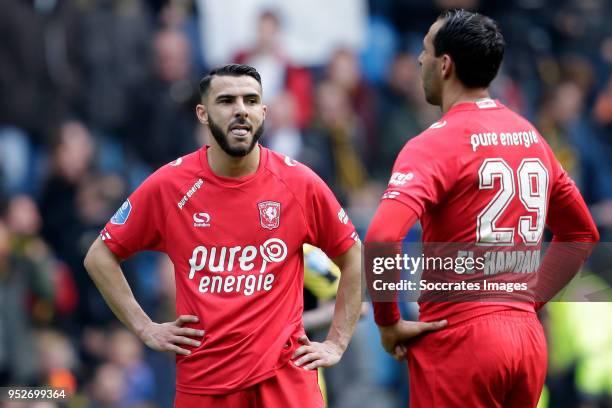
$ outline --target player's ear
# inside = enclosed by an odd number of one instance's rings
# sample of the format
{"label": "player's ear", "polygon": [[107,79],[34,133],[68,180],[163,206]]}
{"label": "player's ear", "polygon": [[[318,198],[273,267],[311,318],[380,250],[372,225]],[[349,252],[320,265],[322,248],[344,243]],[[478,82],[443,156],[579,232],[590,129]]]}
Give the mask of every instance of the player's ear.
{"label": "player's ear", "polygon": [[265,119],[267,112],[267,105],[262,105],[263,109],[263,118],[265,121]]}
{"label": "player's ear", "polygon": [[206,108],[204,104],[200,104],[196,105],[196,114],[198,118],[199,121],[203,124],[208,124],[208,113]]}
{"label": "player's ear", "polygon": [[442,64],[441,68],[442,72],[442,77],[446,79],[446,78],[450,77],[453,71],[454,67],[454,63],[450,56],[447,54],[443,54],[442,57]]}

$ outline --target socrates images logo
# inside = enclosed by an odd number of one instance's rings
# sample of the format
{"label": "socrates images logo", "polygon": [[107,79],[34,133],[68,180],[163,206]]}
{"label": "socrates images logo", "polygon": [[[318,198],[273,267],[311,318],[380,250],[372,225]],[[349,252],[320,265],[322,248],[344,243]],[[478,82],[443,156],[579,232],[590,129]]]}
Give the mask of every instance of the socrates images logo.
{"label": "socrates images logo", "polygon": [[125,224],[131,212],[132,206],[128,198],[110,219],[111,223],[115,225],[121,225]]}

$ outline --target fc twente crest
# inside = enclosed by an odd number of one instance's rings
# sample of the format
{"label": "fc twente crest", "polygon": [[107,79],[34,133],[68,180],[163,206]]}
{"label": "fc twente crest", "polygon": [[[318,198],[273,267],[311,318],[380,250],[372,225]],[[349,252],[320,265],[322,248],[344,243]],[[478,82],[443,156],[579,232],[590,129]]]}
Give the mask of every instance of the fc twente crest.
{"label": "fc twente crest", "polygon": [[280,209],[281,204],[279,202],[271,201],[266,201],[258,203],[259,214],[260,216],[260,223],[262,227],[266,229],[271,230],[278,228],[280,223]]}

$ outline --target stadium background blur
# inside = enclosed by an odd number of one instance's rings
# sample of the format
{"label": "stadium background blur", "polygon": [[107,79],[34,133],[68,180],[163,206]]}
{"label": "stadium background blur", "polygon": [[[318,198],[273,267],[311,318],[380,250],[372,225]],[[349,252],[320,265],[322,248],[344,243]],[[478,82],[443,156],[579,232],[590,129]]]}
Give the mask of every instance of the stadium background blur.
{"label": "stadium background blur", "polygon": [[[612,3],[604,0],[369,0],[275,0],[156,0],[0,0],[0,313],[0,384],[64,386],[76,392],[70,407],[170,407],[174,392],[174,356],[152,352],[118,324],[81,265],[86,249],[121,202],[155,168],[203,145],[207,136],[194,117],[198,81],[211,66],[233,61],[254,65],[262,73],[265,103],[270,107],[263,143],[311,166],[333,188],[363,236],[388,177],[395,156],[405,142],[437,120],[439,112],[424,102],[417,63],[422,37],[441,8],[462,7],[486,13],[499,21],[508,44],[503,65],[492,87],[493,96],[530,119],[550,143],[560,161],[578,183],[600,229],[603,242],[610,240],[612,217]],[[544,407],[612,407],[612,303],[558,303],[549,305],[541,316],[548,331],[550,362]],[[383,353],[371,315],[359,322],[355,337],[340,365],[326,371],[330,407],[406,407],[406,369]],[[166,257],[147,252],[124,263],[126,275],[145,310],[157,321],[174,320],[173,269]],[[589,264],[588,284],[601,289],[611,282],[610,254],[598,251]],[[414,304],[404,312],[415,318]],[[39,403],[38,407],[55,407],[54,403]],[[418,241],[418,230],[407,238]]]}

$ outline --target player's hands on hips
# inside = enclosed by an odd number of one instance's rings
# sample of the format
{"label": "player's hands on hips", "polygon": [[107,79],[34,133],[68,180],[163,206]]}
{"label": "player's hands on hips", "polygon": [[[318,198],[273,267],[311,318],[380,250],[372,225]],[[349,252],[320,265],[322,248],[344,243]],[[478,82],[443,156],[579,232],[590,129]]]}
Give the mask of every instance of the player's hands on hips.
{"label": "player's hands on hips", "polygon": [[340,359],[344,351],[340,346],[328,340],[321,343],[317,342],[311,342],[305,334],[297,340],[302,344],[294,353],[292,357],[293,361],[296,366],[303,366],[304,369],[309,370],[313,370],[319,367],[329,367],[335,365]]}
{"label": "player's hands on hips", "polygon": [[189,337],[202,337],[205,331],[185,327],[181,327],[186,323],[197,323],[199,320],[197,316],[187,315],[181,315],[174,322],[160,323],[151,322],[142,332],[140,336],[143,342],[152,349],[158,351],[170,351],[177,354],[186,355],[192,354],[190,350],[181,347],[178,345],[187,345],[197,347],[201,345],[201,341]]}
{"label": "player's hands on hips", "polygon": [[393,325],[387,326],[379,326],[379,330],[381,338],[381,342],[385,350],[397,360],[402,360],[406,358],[407,348],[406,342],[411,339],[416,337],[426,332],[438,330],[444,328],[447,324],[446,320],[435,322],[423,322],[400,320]]}

